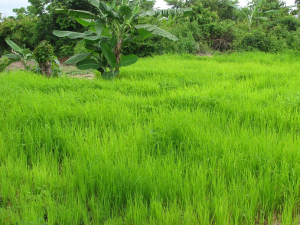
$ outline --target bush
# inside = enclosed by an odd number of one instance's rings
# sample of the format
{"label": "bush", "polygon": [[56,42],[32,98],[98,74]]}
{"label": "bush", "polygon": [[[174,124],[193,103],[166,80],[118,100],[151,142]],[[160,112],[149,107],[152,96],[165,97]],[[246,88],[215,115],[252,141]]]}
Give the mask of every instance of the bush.
{"label": "bush", "polygon": [[78,42],[77,43],[74,48],[74,52],[75,56],[77,54],[84,53],[88,53],[88,51],[85,47],[85,43],[84,40],[82,40]]}
{"label": "bush", "polygon": [[202,25],[207,24],[214,22],[219,21],[219,18],[216,12],[215,12],[209,9],[211,8],[204,8],[203,4],[202,4],[198,2],[192,6],[192,12],[189,18],[190,22],[192,22],[196,21],[198,25]]}
{"label": "bush", "polygon": [[289,48],[297,51],[300,51],[300,28],[299,28],[295,31],[290,32],[290,34],[287,39],[287,43],[289,46]]}
{"label": "bush", "polygon": [[236,35],[235,24],[233,21],[229,20],[223,20],[225,21],[216,22],[212,23],[207,26],[210,34],[209,41],[210,46],[215,50],[222,51],[226,51],[230,49],[232,49],[233,42]]}
{"label": "bush", "polygon": [[74,55],[74,46],[72,45],[65,45],[61,46],[58,54],[57,54],[59,58],[66,58],[70,56]]}
{"label": "bush", "polygon": [[255,29],[253,29],[249,32],[244,32],[241,30],[238,31],[236,35],[236,39],[234,40],[233,49],[239,51],[255,51],[257,50],[265,52],[272,52],[270,53],[278,52],[282,51],[288,48],[286,41],[284,38],[276,36],[275,34],[269,33],[268,33],[261,28],[263,27],[259,27]]}
{"label": "bush", "polygon": [[[166,40],[163,38],[159,36],[151,36],[145,39],[139,38],[136,32],[135,34],[131,35],[135,38],[134,39],[128,47],[123,47],[125,48],[121,52],[126,55],[129,54],[134,54],[138,56],[139,57],[144,57],[163,54],[169,52],[168,47],[165,43],[169,43],[173,41]],[[151,17],[142,17],[138,19],[137,23],[146,24],[155,24],[164,29],[168,31],[168,26],[166,29],[164,22],[164,21],[157,19],[159,18]]]}
{"label": "bush", "polygon": [[264,26],[269,30],[277,26],[280,26],[289,31],[296,31],[300,26],[300,20],[291,15],[283,17],[276,18],[275,20],[274,20],[270,22],[265,23]]}
{"label": "bush", "polygon": [[9,64],[10,60],[6,57],[2,57],[1,59],[0,57],[0,72],[3,72],[5,69]]}
{"label": "bush", "polygon": [[167,40],[163,42],[164,46],[164,47],[168,53],[181,53],[179,54],[188,53],[192,54],[196,53],[200,53],[201,51],[200,45],[206,45],[205,40],[205,35],[203,31],[201,26],[198,25],[197,21],[192,21],[191,23],[189,19],[185,20],[181,20],[177,22],[176,26],[173,26],[167,30],[172,33],[179,38],[179,40],[173,43],[171,43]]}
{"label": "bush", "polygon": [[59,76],[61,74],[61,70],[59,66],[59,62],[54,54],[54,49],[51,44],[47,41],[44,40],[34,49],[33,54],[34,59],[38,62],[40,68],[35,69],[38,71],[40,70],[42,74],[47,76],[48,77],[52,76],[55,77]]}
{"label": "bush", "polygon": [[35,48],[33,52],[33,56],[38,63],[44,63],[48,62],[53,61],[54,53],[54,49],[49,42],[44,40]]}
{"label": "bush", "polygon": [[[170,47],[171,46],[174,45],[174,42],[172,45],[172,41],[166,40],[164,40],[164,38],[156,36],[152,36],[144,40],[142,40],[136,37],[133,38],[135,39],[130,45],[130,46],[124,48],[122,52],[122,53],[126,55],[129,54],[134,54],[138,56],[139,57],[145,57],[150,56],[163,54],[169,52],[174,52],[170,50]],[[166,45],[166,43],[170,43],[170,44],[170,46]]]}
{"label": "bush", "polygon": [[182,35],[178,36],[179,39],[180,40],[175,43],[175,50],[176,52],[181,54],[186,53],[190,53],[190,54],[199,52],[199,46],[195,41],[193,37],[193,33],[190,31],[189,30],[185,37],[182,37]]}

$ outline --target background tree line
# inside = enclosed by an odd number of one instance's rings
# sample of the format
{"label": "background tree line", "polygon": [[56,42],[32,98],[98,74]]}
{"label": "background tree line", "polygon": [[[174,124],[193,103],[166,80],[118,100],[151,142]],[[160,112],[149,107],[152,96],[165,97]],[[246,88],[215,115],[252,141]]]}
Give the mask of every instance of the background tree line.
{"label": "background tree line", "polygon": [[[236,6],[236,1],[218,0],[165,0],[171,8],[192,8],[193,12],[190,16],[183,18],[175,16],[167,20],[161,17],[149,17],[137,19],[135,23],[147,23],[156,24],[178,37],[179,41],[173,42],[158,36],[154,36],[145,40],[137,40],[137,42],[124,50],[126,54],[133,53],[139,56],[146,56],[155,54],[172,53],[204,53],[216,50],[219,51],[247,51],[258,50],[268,52],[275,52],[289,50],[300,51],[300,21],[298,15],[300,1],[296,0],[295,4],[298,4],[298,9],[287,7],[283,1],[279,0],[253,0],[245,7],[238,9]],[[67,9],[84,10],[97,13],[95,8],[86,2],[86,0],[28,0],[31,4],[28,8],[13,9],[17,16],[5,18],[0,17],[0,56],[9,49],[4,40],[8,37],[20,46],[33,49],[43,40],[49,41],[54,48],[56,55],[61,58],[67,57],[72,55],[76,52],[84,52],[84,47],[82,43],[77,40],[73,40],[66,38],[58,38],[52,34],[53,30],[66,30],[71,31],[84,32],[85,28],[70,17],[54,12],[56,8]],[[143,10],[148,10],[154,7],[155,1],[150,1],[144,0],[141,2]]]}

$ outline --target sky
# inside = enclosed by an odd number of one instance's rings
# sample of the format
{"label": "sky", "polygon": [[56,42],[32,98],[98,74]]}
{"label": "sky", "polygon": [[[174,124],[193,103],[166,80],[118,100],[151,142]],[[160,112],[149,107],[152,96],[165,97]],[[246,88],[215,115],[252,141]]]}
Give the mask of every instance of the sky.
{"label": "sky", "polygon": [[[28,2],[28,0],[0,0],[0,14],[1,12],[3,17],[6,16],[6,17],[11,16],[15,16],[15,13],[12,12],[13,7],[14,8],[18,8],[25,7],[25,8],[30,5]],[[156,7],[160,7],[158,8],[163,9],[167,8],[167,4],[162,0],[156,0],[155,8]],[[239,0],[241,6],[245,6],[247,2],[247,0]],[[286,0],[288,6],[289,5],[294,5],[294,0]]]}

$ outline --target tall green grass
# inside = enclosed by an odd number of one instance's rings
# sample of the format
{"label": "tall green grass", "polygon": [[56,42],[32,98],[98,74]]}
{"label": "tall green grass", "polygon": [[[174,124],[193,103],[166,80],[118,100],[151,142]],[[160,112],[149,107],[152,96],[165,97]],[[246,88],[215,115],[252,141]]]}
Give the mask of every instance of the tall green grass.
{"label": "tall green grass", "polygon": [[225,224],[274,224],[276,219],[282,224],[298,224],[300,200],[300,63],[300,57],[291,55],[275,55],[259,53],[240,54],[225,56],[206,57],[182,56],[164,56],[142,59],[135,65],[122,70],[122,79],[113,81],[75,79],[69,78],[47,79],[37,75],[19,71],[0,74],[0,224]]}

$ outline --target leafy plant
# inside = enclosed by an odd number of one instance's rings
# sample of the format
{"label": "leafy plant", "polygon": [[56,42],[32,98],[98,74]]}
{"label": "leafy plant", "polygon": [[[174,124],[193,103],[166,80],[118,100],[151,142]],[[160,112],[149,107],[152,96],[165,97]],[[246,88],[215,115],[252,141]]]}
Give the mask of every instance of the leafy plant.
{"label": "leafy plant", "polygon": [[1,59],[0,57],[0,72],[3,72],[8,65],[10,64],[10,60],[6,57],[2,57]]}
{"label": "leafy plant", "polygon": [[44,63],[52,61],[52,60],[54,56],[54,49],[49,42],[44,40],[34,49],[33,56],[38,63]]}
{"label": "leafy plant", "polygon": [[34,33],[34,28],[37,19],[34,17],[29,16],[25,16],[21,18],[19,17],[4,17],[2,22],[0,24],[0,54],[4,54],[4,51],[9,50],[10,52],[11,48],[10,46],[5,44],[5,40],[8,39],[12,40],[20,46],[26,46],[26,48],[33,49],[35,45],[35,42],[33,41]]}
{"label": "leafy plant", "polygon": [[55,77],[59,71],[59,62],[54,54],[54,49],[51,44],[47,41],[43,40],[34,50],[33,55],[34,58],[37,62],[38,63],[42,74],[48,76],[46,77],[51,77],[52,72],[55,72]]}
{"label": "leafy plant", "polygon": [[6,43],[12,48],[11,51],[13,53],[4,55],[4,57],[6,57],[10,59],[9,65],[10,64],[17,61],[21,61],[21,62],[23,65],[25,70],[30,70],[30,65],[27,64],[32,60],[32,52],[28,49],[23,49],[21,48],[15,43],[9,39],[5,39]]}
{"label": "leafy plant", "polygon": [[74,49],[74,54],[86,53],[90,52],[86,49],[85,45],[84,40],[79,41],[75,46]]}
{"label": "leafy plant", "polygon": [[62,70],[60,66],[60,63],[56,56],[54,56],[53,61],[51,63],[51,73],[52,77],[57,77],[62,75]]}
{"label": "leafy plant", "polygon": [[82,70],[91,69],[98,70],[104,79],[111,79],[118,76],[120,67],[128,66],[134,63],[138,60],[137,56],[132,54],[128,55],[122,55],[122,49],[127,46],[129,46],[131,42],[136,40],[131,37],[135,34],[139,35],[143,39],[144,39],[152,35],[152,34],[162,36],[174,41],[178,41],[178,38],[166,31],[154,25],[148,24],[141,24],[135,25],[135,20],[141,16],[165,16],[186,15],[190,13],[190,9],[162,10],[154,10],[146,12],[141,12],[139,1],[135,0],[131,1],[125,0],[117,4],[115,0],[110,4],[97,0],[90,0],[87,2],[96,7],[99,13],[97,15],[88,11],[65,9],[57,9],[56,11],[70,16],[76,19],[77,22],[86,27],[90,30],[83,33],[79,33],[75,32],[54,30],[53,34],[59,37],[68,37],[71,39],[83,38],[85,42],[85,46],[89,51],[89,53],[77,54],[65,62],[68,64],[76,64],[77,68]]}
{"label": "leafy plant", "polygon": [[[262,20],[265,21],[270,19],[267,17],[263,17],[258,15],[263,12],[262,11],[261,9],[262,7],[266,2],[266,0],[254,0],[253,3],[252,7],[250,7],[248,8],[250,13],[240,7],[236,4],[231,4],[233,3],[228,2],[228,5],[241,12],[242,14],[246,19],[248,24],[249,29],[249,31],[251,27],[254,19]],[[270,11],[266,11],[263,13],[271,14],[275,13],[279,10],[268,10]]]}

